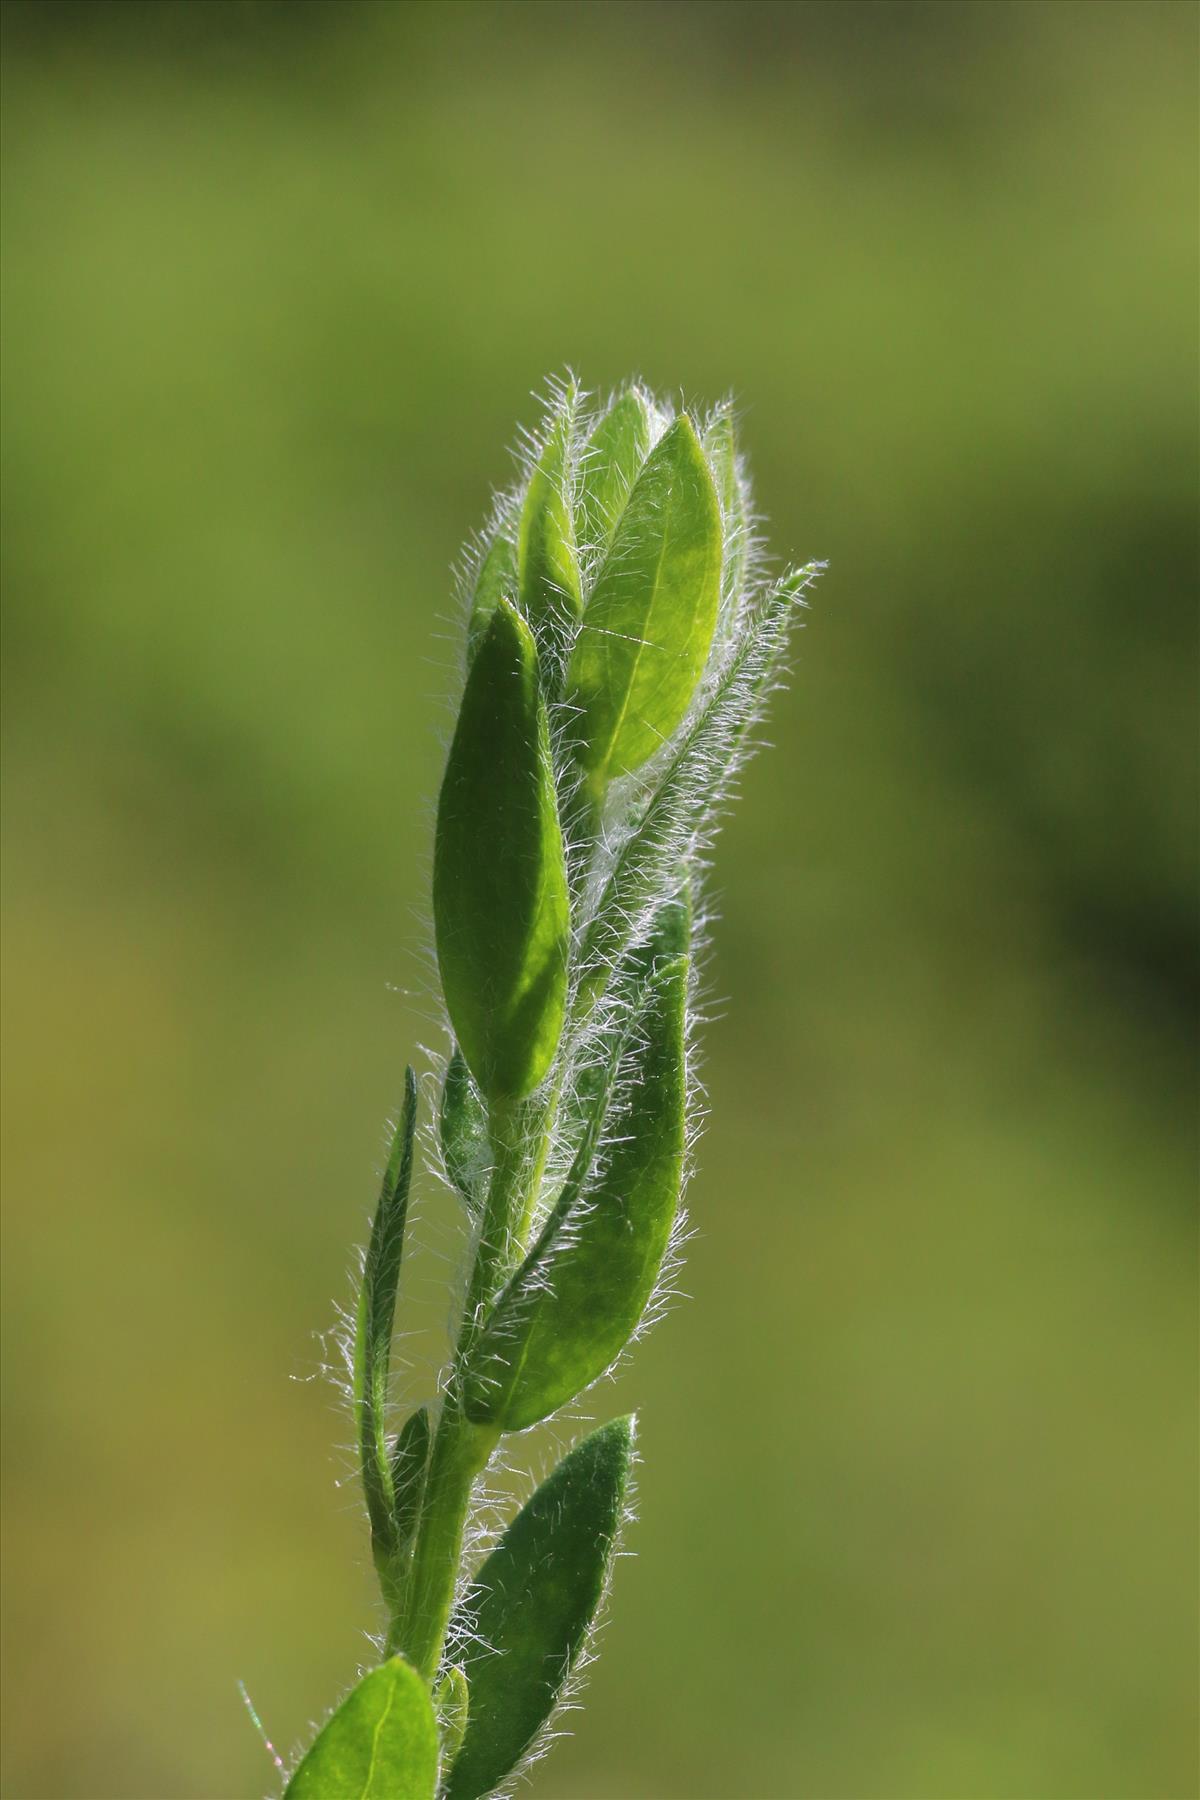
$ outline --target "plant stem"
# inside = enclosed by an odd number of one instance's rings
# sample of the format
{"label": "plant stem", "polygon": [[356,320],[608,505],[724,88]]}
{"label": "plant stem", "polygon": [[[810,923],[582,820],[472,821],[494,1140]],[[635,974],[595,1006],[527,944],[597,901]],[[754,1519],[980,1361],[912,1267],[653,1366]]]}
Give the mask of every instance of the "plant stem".
{"label": "plant stem", "polygon": [[456,1353],[456,1363],[461,1366],[469,1352],[481,1314],[519,1262],[525,1251],[547,1158],[552,1123],[557,1107],[561,1076],[556,1074],[545,1090],[510,1105],[495,1104],[492,1109],[491,1136],[495,1160]]}
{"label": "plant stem", "polygon": [[428,1681],[436,1675],[450,1619],[472,1490],[500,1435],[498,1427],[474,1425],[461,1410],[461,1379],[488,1304],[523,1252],[548,1149],[549,1123],[557,1097],[557,1086],[550,1096],[493,1108],[492,1137],[495,1160],[460,1327],[453,1371],[434,1440],[403,1603],[393,1618],[387,1641],[388,1655],[400,1648]]}
{"label": "plant stem", "polygon": [[388,1635],[387,1654],[402,1650],[427,1681],[433,1681],[440,1661],[453,1603],[463,1537],[475,1478],[484,1469],[499,1436],[498,1428],[472,1425],[459,1411],[454,1393],[448,1395],[434,1443],[404,1610],[394,1618]]}

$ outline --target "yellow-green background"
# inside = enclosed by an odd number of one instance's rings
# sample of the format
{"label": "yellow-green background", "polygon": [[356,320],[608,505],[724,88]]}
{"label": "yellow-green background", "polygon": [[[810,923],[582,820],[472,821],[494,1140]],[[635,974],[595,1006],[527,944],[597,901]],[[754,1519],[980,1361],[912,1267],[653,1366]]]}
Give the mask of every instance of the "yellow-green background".
{"label": "yellow-green background", "polygon": [[[234,1689],[240,1676],[284,1751],[354,1675],[374,1613],[343,1413],[316,1370],[366,1212],[404,1060],[440,1040],[425,971],[430,824],[456,669],[447,566],[484,512],[534,388],[568,364],[601,389],[631,371],[689,398],[741,397],[747,447],[778,552],[831,559],[739,811],[720,842],[706,1070],[712,1113],[690,1198],[696,1228],[679,1306],[592,1410],[641,1409],[640,1505],[585,1708],[532,1787],[541,1800],[1185,1800],[1196,1792],[1194,1252],[1196,243],[1195,9],[1185,4],[120,4],[9,7],[4,118],[6,727],[6,1794],[10,1800],[229,1800],[263,1793],[273,1774]],[[454,1210],[427,1185],[405,1303],[415,1399],[438,1341]]]}

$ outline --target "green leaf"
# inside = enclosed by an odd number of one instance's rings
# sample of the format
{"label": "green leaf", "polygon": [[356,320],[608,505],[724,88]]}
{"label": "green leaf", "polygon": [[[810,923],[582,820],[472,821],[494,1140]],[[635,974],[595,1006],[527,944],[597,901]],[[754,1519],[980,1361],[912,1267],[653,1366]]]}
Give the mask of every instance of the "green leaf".
{"label": "green leaf", "polygon": [[433,1800],[438,1776],[438,1732],[429,1693],[417,1672],[398,1655],[365,1676],[324,1726],[287,1785],[284,1800]]}
{"label": "green leaf", "polygon": [[390,1563],[397,1548],[392,1472],[386,1430],[390,1349],[412,1171],[416,1112],[416,1081],[411,1067],[406,1070],[404,1101],[384,1176],[360,1285],[356,1321],[354,1384],[363,1480],[376,1564],[386,1591],[391,1575]]}
{"label": "green leaf", "polygon": [[421,1406],[409,1418],[397,1436],[392,1452],[391,1471],[394,1495],[395,1538],[401,1548],[411,1539],[417,1525],[429,1457],[431,1434],[429,1406]]}
{"label": "green leaf", "polygon": [[565,404],[553,418],[544,448],[532,472],[521,515],[518,538],[519,607],[532,628],[540,647],[558,646],[578,620],[581,612],[580,578],[570,498],[569,448],[572,412]]}
{"label": "green leaf", "polygon": [[679,876],[679,891],[660,906],[656,913],[653,928],[645,944],[640,946],[633,959],[634,966],[651,975],[665,971],[667,965],[690,954],[692,926],[692,889],[690,876],[685,865]]}
{"label": "green leaf", "polygon": [[[607,1056],[585,1056],[560,1095],[557,1128],[564,1148],[570,1149],[568,1182],[577,1180],[575,1165],[581,1153],[589,1159],[578,1178],[581,1185],[590,1171],[590,1159],[603,1124],[610,1089],[628,1047],[632,1030],[646,1004],[648,981],[678,957],[690,955],[692,926],[691,883],[686,866],[676,873],[678,892],[658,907],[648,939],[636,944],[610,976],[607,988],[615,1006],[614,1017],[628,1021],[625,1030],[605,1030],[602,1039],[610,1045]],[[585,1148],[591,1136],[592,1149]]]}
{"label": "green leaf", "polygon": [[603,1594],[622,1514],[631,1456],[633,1420],[626,1417],[599,1428],[571,1451],[513,1521],[481,1569],[465,1667],[470,1689],[470,1710],[464,1742],[446,1784],[446,1800],[479,1800],[507,1778],[551,1714],[583,1646]]}
{"label": "green leaf", "polygon": [[434,907],[438,960],[450,1018],[470,1071],[488,1101],[518,1099],[539,1084],[553,1057],[562,1027],[569,928],[568,889],[546,720],[533,636],[515,609],[502,598],[471,666],[441,791],[435,840]]}
{"label": "green leaf", "polygon": [[578,507],[580,522],[579,538],[581,546],[593,555],[602,555],[606,552],[632,486],[650,448],[651,428],[647,402],[635,387],[621,395],[592,431],[581,457]]}
{"label": "green leaf", "polygon": [[501,531],[494,539],[483,558],[476,579],[468,628],[468,642],[472,651],[486,631],[497,603],[502,597],[514,601],[518,593],[517,552],[514,543]]}
{"label": "green leaf", "polygon": [[634,487],[597,580],[568,666],[568,699],[578,710],[577,753],[594,786],[639,767],[670,737],[686,711],[709,653],[720,596],[722,541],[720,510],[710,471],[689,418],[678,418],[649,456]]}
{"label": "green leaf", "polygon": [[651,980],[648,1001],[633,1035],[641,1038],[627,1103],[605,1122],[615,1139],[594,1181],[588,1179],[597,1132],[586,1135],[568,1180],[533,1249],[499,1299],[474,1354],[465,1390],[467,1416],[512,1432],[532,1425],[574,1397],[612,1365],[639,1322],[657,1278],[677,1209],[685,1144],[686,1072],[684,1030],[688,964],[679,958]]}
{"label": "green leaf", "polygon": [[469,1689],[466,1675],[460,1666],[454,1665],[446,1670],[434,1689],[433,1700],[441,1737],[441,1762],[444,1769],[449,1769],[458,1753],[464,1737],[469,1715]]}
{"label": "green leaf", "polygon": [[725,408],[712,419],[705,436],[705,446],[721,507],[725,546],[722,585],[722,611],[726,628],[731,624],[740,603],[748,553],[749,522],[743,485],[738,465],[736,428],[732,413]]}
{"label": "green leaf", "polygon": [[698,711],[657,775],[650,797],[618,851],[609,876],[584,933],[577,1011],[585,1017],[642,929],[648,911],[688,855],[696,835],[718,807],[741,760],[747,736],[760,714],[788,641],[799,599],[821,569],[816,564],[785,574],[743,622],[726,661]]}
{"label": "green leaf", "polygon": [[449,1061],[442,1092],[439,1122],[439,1136],[447,1173],[473,1216],[477,1216],[483,1205],[491,1162],[487,1113],[461,1052],[456,1048]]}

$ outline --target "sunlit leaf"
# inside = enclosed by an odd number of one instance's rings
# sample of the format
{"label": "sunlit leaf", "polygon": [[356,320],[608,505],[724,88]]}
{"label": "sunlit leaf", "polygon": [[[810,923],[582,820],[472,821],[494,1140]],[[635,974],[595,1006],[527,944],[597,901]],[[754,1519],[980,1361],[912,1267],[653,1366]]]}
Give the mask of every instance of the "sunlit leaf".
{"label": "sunlit leaf", "polygon": [[575,729],[579,759],[595,785],[639,767],[671,736],[688,707],[709,652],[719,604],[722,550],[721,513],[709,468],[689,418],[680,417],[646,460],[622,515],[590,599],[568,668],[567,697],[579,713]]}
{"label": "sunlit leaf", "polygon": [[670,886],[696,835],[725,795],[729,775],[739,764],[746,737],[758,718],[785,651],[802,594],[819,571],[819,564],[785,574],[742,623],[720,674],[707,691],[702,704],[656,775],[652,792],[620,846],[585,932],[581,955],[580,1008],[585,1011],[610,980],[664,888]]}
{"label": "sunlit leaf", "polygon": [[581,459],[578,509],[580,546],[595,556],[606,552],[632,486],[650,448],[651,429],[648,405],[639,390],[633,387],[620,396],[595,427],[584,448]]}
{"label": "sunlit leaf", "polygon": [[433,1800],[438,1776],[438,1733],[429,1693],[417,1672],[401,1657],[394,1657],[364,1677],[328,1721],[288,1782],[284,1800]]}
{"label": "sunlit leaf", "polygon": [[704,444],[721,506],[725,546],[722,576],[722,602],[723,630],[728,630],[740,603],[747,562],[750,526],[743,484],[739,468],[736,428],[732,413],[726,408],[715,415],[706,432]]}
{"label": "sunlit leaf", "polygon": [[541,648],[557,648],[578,619],[581,609],[580,577],[569,489],[569,452],[570,412],[565,406],[554,416],[544,448],[532,473],[521,515],[518,540],[519,605]]}
{"label": "sunlit leaf", "polygon": [[494,539],[483,557],[475,583],[468,629],[469,646],[473,649],[485,633],[498,602],[502,597],[514,601],[518,594],[517,547],[502,530]]}

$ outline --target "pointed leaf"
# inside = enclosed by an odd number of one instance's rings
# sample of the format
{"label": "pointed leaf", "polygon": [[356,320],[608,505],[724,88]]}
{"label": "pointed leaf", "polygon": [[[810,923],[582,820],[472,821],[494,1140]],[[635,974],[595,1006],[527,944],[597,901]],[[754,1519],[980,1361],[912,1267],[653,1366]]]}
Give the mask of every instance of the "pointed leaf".
{"label": "pointed leaf", "polygon": [[577,1009],[585,1016],[628,951],[644,935],[656,897],[688,855],[698,831],[713,816],[739,766],[747,738],[760,715],[786,646],[800,598],[822,568],[814,563],[784,576],[742,623],[723,667],[709,688],[698,711],[656,777],[650,797],[621,846],[584,935]]}
{"label": "pointed leaf", "polygon": [[[610,1091],[622,1058],[626,1053],[649,996],[649,981],[665,972],[668,964],[690,954],[692,925],[691,882],[686,865],[675,876],[679,890],[656,909],[650,935],[635,944],[609,978],[608,991],[614,1005],[613,1019],[626,1021],[623,1028],[607,1026],[601,1035],[610,1047],[608,1056],[586,1055],[573,1080],[566,1084],[558,1112],[564,1140],[574,1149],[583,1147],[588,1130],[602,1130]],[[580,1178],[580,1186],[590,1173],[590,1162]]]}
{"label": "pointed leaf", "polygon": [[442,1767],[448,1770],[453,1763],[461,1746],[469,1716],[469,1690],[466,1675],[460,1666],[452,1665],[437,1683],[433,1698],[440,1734]]}
{"label": "pointed leaf", "polygon": [[583,1646],[601,1600],[621,1519],[631,1456],[633,1419],[620,1419],[595,1431],[568,1454],[513,1521],[479,1573],[469,1649],[464,1661],[470,1688],[470,1709],[464,1741],[446,1784],[446,1800],[481,1800],[510,1774],[552,1712]]}
{"label": "pointed leaf", "polygon": [[428,1691],[417,1672],[401,1657],[394,1657],[363,1678],[326,1724],[287,1784],[284,1800],[433,1800],[438,1774],[438,1732]]}
{"label": "pointed leaf", "polygon": [[474,1217],[482,1208],[492,1159],[486,1110],[460,1050],[456,1048],[449,1062],[443,1087],[439,1120],[439,1136],[447,1173]]}
{"label": "pointed leaf", "polygon": [[527,625],[507,601],[500,600],[470,670],[440,796],[435,843],[434,906],[438,960],[450,1019],[470,1070],[487,1100],[520,1098],[539,1084],[553,1058],[562,1026],[569,924],[567,879],[535,645]]}
{"label": "pointed leaf", "polygon": [[387,1588],[396,1545],[391,1464],[386,1434],[390,1349],[413,1163],[417,1086],[412,1068],[406,1069],[405,1098],[386,1169],[364,1266],[357,1308],[354,1379],[362,1473],[377,1568]]}
{"label": "pointed leaf", "polygon": [[[552,1210],[554,1216],[561,1216],[577,1202],[592,1174],[597,1151],[607,1118],[614,1084],[646,1005],[649,978],[654,972],[654,957],[647,946],[641,946],[612,977],[621,997],[610,1026],[596,1042],[561,1093],[557,1125],[564,1147],[570,1145],[571,1157],[568,1174]],[[484,1370],[473,1360],[472,1366],[479,1369],[479,1399],[468,1403],[488,1407],[490,1402],[483,1397],[492,1385]]]}
{"label": "pointed leaf", "polygon": [[500,597],[515,601],[518,591],[517,560],[516,546],[503,531],[495,537],[483,558],[476,579],[468,628],[468,644],[473,651],[485,632]]}
{"label": "pointed leaf", "polygon": [[412,1538],[418,1520],[429,1456],[431,1432],[429,1407],[423,1405],[412,1414],[398,1434],[392,1451],[391,1468],[394,1498],[395,1538],[401,1548]]}
{"label": "pointed leaf", "polygon": [[608,1126],[615,1139],[595,1181],[580,1182],[577,1171],[587,1145],[532,1251],[498,1301],[473,1358],[464,1400],[469,1417],[510,1431],[525,1429],[573,1398],[612,1365],[639,1322],[656,1282],[677,1209],[685,1144],[686,1073],[684,1039],[687,963],[679,958],[654,979],[637,1035],[643,1037],[627,1105]]}
{"label": "pointed leaf", "polygon": [[678,876],[678,891],[657,909],[653,928],[644,945],[640,946],[632,958],[633,966],[651,976],[665,972],[667,965],[690,954],[692,926],[692,884],[686,864]]}
{"label": "pointed leaf", "polygon": [[532,627],[539,646],[558,645],[580,617],[581,605],[580,577],[569,491],[569,450],[571,413],[565,405],[553,420],[544,447],[530,479],[520,521],[518,544],[518,567],[521,611]]}
{"label": "pointed leaf", "polygon": [[636,477],[650,449],[651,427],[646,401],[635,387],[621,395],[592,431],[581,457],[579,505],[581,547],[593,555],[606,552]]}
{"label": "pointed leaf", "polygon": [[721,631],[723,636],[731,627],[741,600],[746,568],[750,525],[738,459],[736,428],[732,413],[726,408],[713,417],[705,436],[705,447],[721,506],[724,542]]}
{"label": "pointed leaf", "polygon": [[568,667],[568,699],[579,709],[577,751],[583,766],[597,784],[640,767],[670,737],[685,713],[709,654],[720,594],[722,539],[720,510],[710,471],[690,420],[684,415],[670,428],[647,459],[633,489],[596,582]]}

